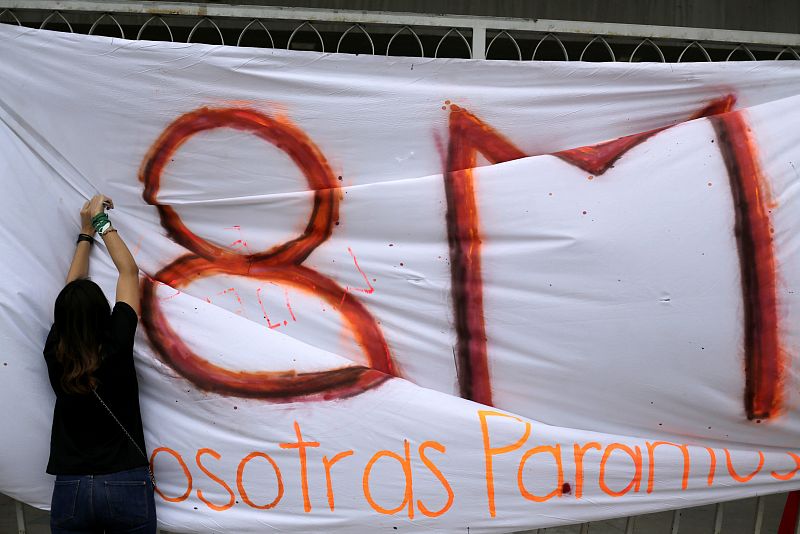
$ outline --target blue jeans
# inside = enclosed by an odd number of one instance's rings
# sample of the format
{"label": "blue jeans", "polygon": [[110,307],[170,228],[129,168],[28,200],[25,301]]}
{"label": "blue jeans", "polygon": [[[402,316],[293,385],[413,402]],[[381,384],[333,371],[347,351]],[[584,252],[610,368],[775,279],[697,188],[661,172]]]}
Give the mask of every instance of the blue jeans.
{"label": "blue jeans", "polygon": [[106,533],[124,533],[155,534],[157,525],[153,488],[146,466],[134,469],[101,475],[57,475],[51,505],[51,534]]}

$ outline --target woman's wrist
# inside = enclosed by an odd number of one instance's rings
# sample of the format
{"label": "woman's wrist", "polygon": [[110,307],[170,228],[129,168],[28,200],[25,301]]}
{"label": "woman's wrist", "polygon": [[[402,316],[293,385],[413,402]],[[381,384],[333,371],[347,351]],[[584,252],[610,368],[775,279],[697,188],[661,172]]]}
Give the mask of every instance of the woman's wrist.
{"label": "woman's wrist", "polygon": [[93,226],[88,226],[90,227],[83,226],[80,231],[81,234],[85,234],[93,237],[95,234],[95,230]]}
{"label": "woman's wrist", "polygon": [[111,229],[112,227],[111,223],[106,213],[101,211],[92,217],[92,224],[94,228],[101,237]]}

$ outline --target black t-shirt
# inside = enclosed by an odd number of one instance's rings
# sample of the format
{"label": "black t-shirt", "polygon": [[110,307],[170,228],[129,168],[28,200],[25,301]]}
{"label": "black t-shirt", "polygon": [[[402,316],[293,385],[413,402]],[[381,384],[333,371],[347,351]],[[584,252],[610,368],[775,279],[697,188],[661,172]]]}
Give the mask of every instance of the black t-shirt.
{"label": "black t-shirt", "polygon": [[[51,437],[50,456],[46,471],[50,474],[67,474],[74,475],[105,474],[147,465],[147,460],[137,449],[93,393],[77,394],[66,393],[61,386],[62,367],[55,355],[56,339],[52,327],[43,350],[51,385],[56,395]],[[111,315],[109,336],[102,349],[103,360],[95,376],[98,383],[96,391],[144,452],[145,448],[138,396],[138,386],[133,359],[134,337],[138,319],[134,310],[125,302],[117,302]]]}

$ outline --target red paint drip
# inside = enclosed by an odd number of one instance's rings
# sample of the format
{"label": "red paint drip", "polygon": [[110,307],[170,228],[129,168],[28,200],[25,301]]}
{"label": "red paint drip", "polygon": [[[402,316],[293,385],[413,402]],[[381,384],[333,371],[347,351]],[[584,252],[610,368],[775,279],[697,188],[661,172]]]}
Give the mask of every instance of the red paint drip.
{"label": "red paint drip", "polygon": [[755,142],[749,135],[746,121],[742,111],[714,117],[712,122],[718,138],[721,152],[727,168],[733,199],[735,218],[735,233],[738,246],[744,307],[745,390],[745,409],[749,420],[765,419],[777,414],[781,404],[781,389],[783,370],[778,323],[776,265],[770,217],[770,194],[768,184],[759,167]]}
{"label": "red paint drip", "polygon": [[292,319],[295,323],[298,320],[293,312],[290,302],[287,288],[284,288],[284,292],[285,302],[286,307],[289,312]]}
{"label": "red paint drip", "polygon": [[374,288],[366,275],[359,265],[356,257],[350,247],[348,247],[348,251],[352,258],[353,258],[354,264],[356,268],[363,278],[367,285],[367,288],[354,288],[350,286],[347,287],[347,290],[362,292],[368,294],[374,293]]}
{"label": "red paint drip", "polygon": [[225,295],[231,293],[233,294],[235,298],[239,305],[239,311],[235,313],[240,313],[244,316],[244,307],[243,302],[238,292],[235,288],[232,287],[219,292],[218,291],[217,295]]}
{"label": "red paint drip", "polygon": [[270,320],[262,300],[261,295],[262,287],[257,287],[256,292],[257,300],[260,306],[262,313],[263,317],[266,321],[267,325],[269,329],[274,329],[280,327],[280,323],[274,325]]}

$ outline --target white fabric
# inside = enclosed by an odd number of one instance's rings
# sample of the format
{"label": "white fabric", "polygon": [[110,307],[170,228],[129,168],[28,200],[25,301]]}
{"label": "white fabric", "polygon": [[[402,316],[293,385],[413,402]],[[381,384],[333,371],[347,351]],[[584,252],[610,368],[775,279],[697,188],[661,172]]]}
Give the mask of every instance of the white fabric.
{"label": "white fabric", "polygon": [[[146,162],[162,133],[187,113],[229,109],[274,121],[306,136],[328,164],[340,204],[332,233],[298,265],[321,275],[342,290],[332,302],[279,278],[295,268],[281,264],[264,277],[223,274],[156,286],[157,305],[177,335],[199,357],[229,370],[314,372],[369,364],[355,331],[339,311],[346,301],[360,304],[385,338],[398,376],[343,395],[323,390],[303,397],[247,398],[186,378],[155,345],[142,317],[135,352],[148,453],[155,453],[159,523],[168,531],[305,532],[374,530],[503,532],[656,511],[800,488],[800,371],[800,242],[800,147],[800,68],[793,62],[662,64],[521,63],[339,55],[90,37],[0,25],[0,337],[3,349],[0,364],[0,492],[47,509],[54,479],[45,474],[53,401],[41,349],[74,247],[80,205],[97,191],[114,198],[110,218],[134,253],[145,283],[188,251],[162,226],[157,209],[142,196]],[[156,201],[173,208],[194,235],[242,255],[265,251],[304,233],[315,196],[287,152],[249,132],[223,127],[190,135],[166,164]],[[483,312],[467,318],[485,325],[492,408],[459,397],[459,348],[444,174],[456,143],[467,141],[447,125],[468,115],[480,119],[528,157],[500,163],[481,146],[474,177],[479,236],[461,235],[470,255],[479,249]],[[766,266],[741,252],[729,149],[742,139],[724,140],[724,124],[744,125],[760,175],[745,176],[756,195],[772,230],[769,248],[775,287],[757,277],[755,289],[777,316],[777,372],[771,411],[764,417],[747,417],[747,308],[742,265]],[[628,149],[601,175],[549,154],[672,125]],[[115,270],[104,247],[93,250],[90,273],[113,301]],[[706,106],[730,96],[738,114],[688,120]],[[282,495],[273,508],[264,509],[280,492],[267,454],[281,472]],[[322,460],[352,450],[328,470]],[[281,447],[299,439],[319,446]],[[450,174],[459,183],[469,179],[468,171]]]}

